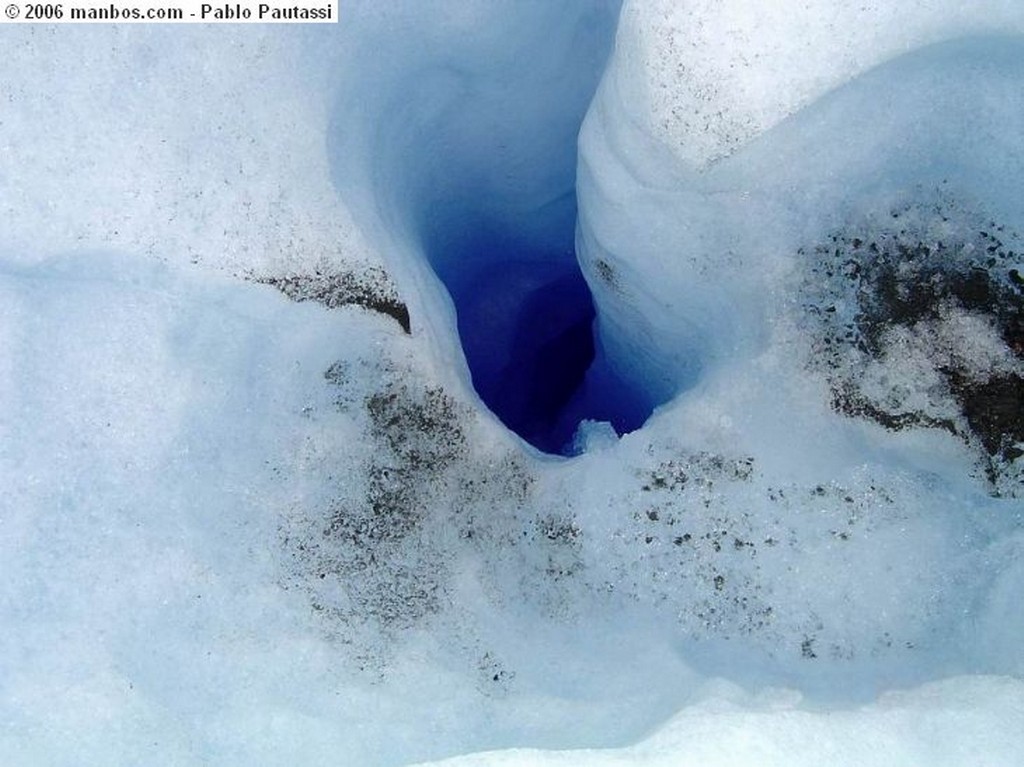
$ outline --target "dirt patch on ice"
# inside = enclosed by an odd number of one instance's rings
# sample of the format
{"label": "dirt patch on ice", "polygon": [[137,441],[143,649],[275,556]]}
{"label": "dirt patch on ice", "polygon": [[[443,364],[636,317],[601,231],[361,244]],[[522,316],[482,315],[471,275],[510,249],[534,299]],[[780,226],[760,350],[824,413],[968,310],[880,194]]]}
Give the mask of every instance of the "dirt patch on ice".
{"label": "dirt patch on ice", "polygon": [[253,277],[254,281],[275,287],[294,301],[315,301],[330,309],[346,306],[358,306],[390,317],[396,321],[408,335],[411,331],[410,316],[406,305],[400,300],[396,287],[387,272],[378,267],[369,266],[345,271],[330,272],[317,270],[310,274],[295,274],[276,276]]}
{"label": "dirt patch on ice", "polygon": [[972,214],[946,200],[939,204],[903,206],[833,233],[826,242],[801,252],[810,261],[804,307],[814,326],[812,366],[826,373],[832,392],[834,409],[849,416],[867,418],[895,431],[914,427],[944,429],[974,446],[995,494],[1019,494],[1024,438],[1024,279],[1021,275],[1024,244],[1019,236],[997,222]]}

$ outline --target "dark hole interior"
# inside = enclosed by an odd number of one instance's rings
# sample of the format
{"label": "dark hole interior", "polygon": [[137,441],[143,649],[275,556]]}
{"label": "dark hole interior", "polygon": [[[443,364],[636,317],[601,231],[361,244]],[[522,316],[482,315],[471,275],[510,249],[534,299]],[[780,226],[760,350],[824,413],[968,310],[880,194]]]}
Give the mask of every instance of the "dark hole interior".
{"label": "dark hole interior", "polygon": [[[502,304],[512,298],[519,306],[510,306],[508,314],[493,318],[494,324],[481,323],[475,314],[464,310],[459,317],[459,329],[475,386],[482,398],[507,426],[540,449],[550,452],[560,452],[572,436],[573,425],[562,423],[562,413],[580,387],[594,357],[593,327],[594,311],[589,292],[580,274],[569,269],[538,277],[535,270],[527,281],[510,283],[517,295],[507,295],[500,284],[480,285],[478,295],[486,302],[490,296]],[[508,345],[505,349],[495,348],[490,337],[492,330],[506,337]],[[513,263],[505,265],[514,273],[520,265]]]}
{"label": "dark hole interior", "polygon": [[[595,305],[575,255],[577,136],[613,45],[620,0],[565,0],[561,2],[484,4],[471,34],[424,42],[423,49],[397,46],[385,27],[372,55],[381,65],[342,95],[333,150],[337,183],[360,205],[362,188],[373,188],[368,211],[411,240],[447,288],[455,308],[460,339],[474,385],[482,400],[507,426],[543,452],[572,453],[574,435],[582,419],[610,422],[619,434],[639,427],[650,413],[650,403],[618,382],[595,334]],[[364,171],[361,157],[373,160]]]}
{"label": "dark hole interior", "polygon": [[494,225],[486,216],[473,217],[462,205],[456,205],[461,232],[469,231],[463,239],[452,238],[450,229],[442,240],[447,257],[431,259],[454,301],[460,338],[474,385],[482,400],[508,427],[543,452],[567,454],[574,452],[573,437],[581,420],[608,421],[619,434],[638,428],[649,414],[650,408],[620,384],[599,360],[594,335],[595,310],[590,291],[579,267],[574,249],[575,227],[575,202],[572,193],[564,198],[559,215],[552,216],[541,236],[527,241]]}

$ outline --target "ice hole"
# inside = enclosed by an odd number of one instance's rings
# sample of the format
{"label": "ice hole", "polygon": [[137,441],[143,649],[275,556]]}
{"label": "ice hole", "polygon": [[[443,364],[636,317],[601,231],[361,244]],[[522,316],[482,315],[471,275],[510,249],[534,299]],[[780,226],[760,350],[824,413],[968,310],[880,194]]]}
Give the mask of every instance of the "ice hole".
{"label": "ice hole", "polygon": [[539,449],[552,453],[567,452],[579,421],[587,418],[611,421],[619,433],[636,428],[643,421],[625,416],[627,403],[603,402],[590,396],[594,387],[586,380],[595,360],[594,308],[590,292],[577,264],[573,247],[575,205],[566,205],[541,242],[525,242],[514,233],[498,228],[482,214],[459,210],[457,220],[473,224],[464,237],[454,242],[447,231],[425,240],[427,254],[449,291],[456,309],[458,330],[475,389],[491,410],[512,430]]}
{"label": "ice hole", "polygon": [[[557,18],[546,12],[519,28],[530,33],[515,43],[523,49],[500,72],[492,69],[489,80],[442,78],[444,93],[456,93],[442,119],[434,119],[416,135],[421,147],[407,156],[416,164],[417,193],[410,198],[415,228],[428,262],[449,291],[456,311],[458,331],[474,386],[484,403],[512,430],[540,450],[551,453],[573,452],[573,436],[582,420],[609,421],[619,434],[639,428],[650,409],[611,375],[596,347],[594,332],[595,308],[575,254],[577,134],[609,53],[617,16],[617,3],[589,5],[570,4]],[[568,38],[565,45],[552,41],[551,35]]]}
{"label": "ice hole", "polygon": [[[578,133],[611,51],[621,0],[569,0],[563,3],[487,3],[454,17],[452,32],[409,46],[387,24],[366,54],[382,64],[367,79],[348,83],[339,102],[333,149],[336,180],[358,202],[361,177],[374,189],[369,209],[389,227],[406,235],[446,288],[454,305],[459,336],[474,386],[484,403],[511,429],[539,449],[551,453],[571,452],[576,427],[584,420],[610,422],[619,434],[638,428],[650,413],[649,403],[616,380],[594,335],[595,307],[575,254],[577,142]],[[359,157],[371,158],[372,168],[360,171]],[[471,24],[472,35],[457,25]]]}
{"label": "ice hole", "polygon": [[[474,386],[484,403],[511,429],[540,450],[551,453],[573,452],[573,437],[581,420],[609,421],[619,434],[639,428],[651,410],[611,374],[598,355],[594,334],[595,308],[574,251],[576,211],[572,181],[556,201],[520,213],[479,204],[479,195],[456,196],[429,206],[430,218],[422,230],[424,252],[450,294],[457,313],[457,327]],[[575,153],[574,142],[565,151]],[[522,214],[528,221],[515,220]]]}

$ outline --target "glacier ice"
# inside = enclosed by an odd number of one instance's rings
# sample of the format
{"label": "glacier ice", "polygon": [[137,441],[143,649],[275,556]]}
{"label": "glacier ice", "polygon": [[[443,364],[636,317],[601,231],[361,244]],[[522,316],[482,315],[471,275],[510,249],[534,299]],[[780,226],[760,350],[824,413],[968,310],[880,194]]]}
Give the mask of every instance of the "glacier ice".
{"label": "glacier ice", "polygon": [[[779,320],[771,299],[798,300],[778,286],[793,275],[795,254],[858,216],[886,214],[916,198],[926,207],[939,195],[950,195],[1009,228],[1020,226],[1021,212],[1014,190],[1020,168],[1015,136],[1020,123],[1019,38],[1002,34],[928,45],[866,71],[848,71],[846,84],[823,93],[799,112],[761,126],[746,140],[729,139],[728,148],[692,158],[658,135],[665,125],[659,109],[687,110],[671,101],[689,84],[688,76],[644,69],[645,60],[631,56],[629,35],[615,55],[624,60],[604,80],[581,133],[581,262],[594,290],[601,344],[618,352],[611,355],[626,380],[659,381],[664,394],[676,394],[725,359],[755,354],[766,343],[764,328]],[[789,81],[762,83],[765,76],[807,78],[807,69],[741,68],[726,54],[722,61],[711,58],[705,65],[722,67],[718,94],[705,97],[719,111],[695,124],[680,123],[672,139],[692,150],[709,136],[732,125],[720,100],[738,96],[726,90],[738,67],[755,82],[735,85],[741,96],[749,87],[781,100],[793,96]],[[649,112],[633,102],[648,92],[654,94]],[[645,278],[652,272],[662,276],[656,282]],[[658,16],[642,17],[657,27]],[[792,45],[810,46],[797,36]],[[677,36],[686,33],[666,23]],[[614,273],[614,282],[599,277]]]}
{"label": "glacier ice", "polygon": [[[0,748],[3,763],[405,764],[454,757],[466,764],[853,763],[1015,763],[1021,753],[1023,532],[1020,484],[1021,258],[1022,13],[1018,2],[926,0],[898,6],[641,0],[569,2],[350,3],[338,29],[157,27],[5,28],[2,200],[9,215],[0,250]],[[487,339],[544,333],[516,361],[565,361],[564,374],[538,384],[549,427],[516,426],[519,435],[554,453],[574,436],[575,458],[555,461],[529,448],[492,415],[530,414],[521,404],[495,406],[495,380],[532,381]],[[360,278],[383,272],[390,317]],[[528,306],[558,317],[509,317]]]}

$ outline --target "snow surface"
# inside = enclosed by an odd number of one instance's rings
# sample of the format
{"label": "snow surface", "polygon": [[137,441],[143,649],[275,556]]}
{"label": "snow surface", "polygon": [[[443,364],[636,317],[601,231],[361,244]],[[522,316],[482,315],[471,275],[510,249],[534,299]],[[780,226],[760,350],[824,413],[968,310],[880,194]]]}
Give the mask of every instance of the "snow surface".
{"label": "snow surface", "polygon": [[974,764],[1009,765],[1018,763],[1023,745],[1018,734],[1024,717],[1020,687],[1000,678],[956,678],[907,692],[885,694],[876,704],[858,709],[823,712],[803,710],[787,694],[774,693],[751,701],[729,689],[718,690],[706,701],[690,707],[640,743],[627,749],[548,752],[521,750],[456,758],[430,764],[452,767],[541,767],[547,765],[642,765],[684,767],[746,764],[770,767],[809,765],[953,765]]}
{"label": "snow surface", "polygon": [[[1024,14],[1018,2],[873,4],[626,1],[607,68],[590,100],[617,3],[436,2],[348,4],[338,27],[4,26],[0,272],[0,763],[14,765],[131,764],[518,764],[1019,764],[1024,753],[1024,518],[1019,459],[993,457],[959,411],[941,369],[959,365],[974,379],[1015,374],[1021,363],[988,312],[946,301],[927,322],[888,327],[876,356],[825,339],[867,310],[831,257],[923,246],[958,265],[993,246],[993,281],[1021,267]],[[573,460],[544,455],[523,443],[481,404],[460,346],[450,277],[461,272],[436,242],[465,207],[464,184],[488,210],[543,238],[551,220],[528,212],[565,183],[577,159],[570,139],[585,111],[577,165],[577,255],[598,311],[598,362],[657,410],[643,427],[618,439],[606,423],[584,420]],[[834,408],[836,387],[852,385],[866,404],[916,412],[917,425],[897,430]],[[380,308],[396,289],[412,316],[411,335]],[[388,269],[386,284],[359,281]]]}

